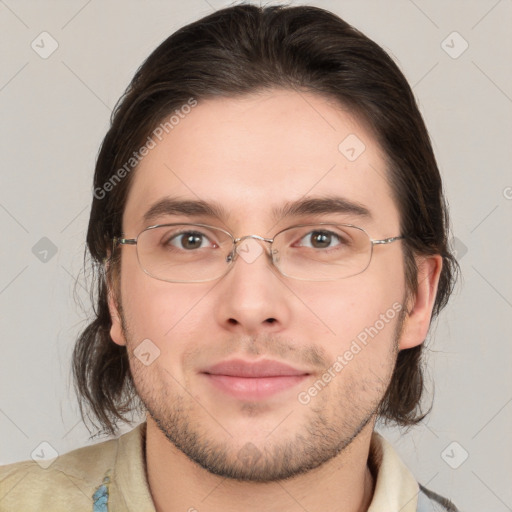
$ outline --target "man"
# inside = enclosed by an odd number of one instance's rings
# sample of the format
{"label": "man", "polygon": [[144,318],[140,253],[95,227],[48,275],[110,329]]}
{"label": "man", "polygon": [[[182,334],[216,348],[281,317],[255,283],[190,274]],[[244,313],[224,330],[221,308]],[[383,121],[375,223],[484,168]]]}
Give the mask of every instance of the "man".
{"label": "man", "polygon": [[261,511],[331,511],[360,512],[456,510],[452,503],[418,484],[392,448],[374,429],[377,418],[404,426],[416,425],[424,416],[420,406],[423,384],[420,361],[431,320],[448,301],[457,265],[447,246],[448,221],[439,173],[424,124],[405,78],[384,50],[333,14],[317,8],[240,5],[223,9],[176,32],[157,48],[138,71],[115,113],[98,157],[87,243],[99,271],[96,317],[79,338],[72,361],[83,414],[93,414],[107,432],[116,433],[117,423],[133,410],[144,411],[148,420],[122,437],[61,455],[47,470],[26,461],[1,468],[2,510]]}

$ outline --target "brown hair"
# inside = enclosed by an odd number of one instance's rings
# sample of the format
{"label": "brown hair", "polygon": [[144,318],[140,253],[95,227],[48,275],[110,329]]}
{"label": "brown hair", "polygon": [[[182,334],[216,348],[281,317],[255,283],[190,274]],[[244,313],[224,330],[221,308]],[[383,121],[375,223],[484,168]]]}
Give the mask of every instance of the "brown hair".
{"label": "brown hair", "polygon": [[[162,120],[193,98],[198,101],[221,96],[235,96],[275,87],[317,93],[347,108],[369,127],[386,155],[388,177],[400,213],[401,233],[408,236],[403,243],[406,286],[410,295],[417,291],[417,272],[414,255],[440,254],[444,260],[433,312],[434,318],[445,305],[452,291],[458,266],[448,247],[448,216],[439,172],[426,128],[408,83],[395,63],[381,47],[331,12],[311,6],[259,6],[243,4],[222,9],[180,29],[163,42],[143,63],[112,113],[110,128],[103,141],[97,160],[94,178],[94,194],[86,242],[92,259],[94,286],[94,318],[77,340],[73,355],[73,371],[82,418],[88,408],[108,433],[116,434],[118,420],[125,420],[128,413],[141,407],[130,372],[126,347],[115,344],[109,334],[111,323],[107,301],[108,281],[117,270],[119,261],[114,257],[105,274],[103,265],[112,246],[112,238],[122,233],[122,216],[133,172],[118,173]],[[422,365],[423,345],[399,352],[391,382],[380,408],[379,419],[403,426],[415,425],[423,418],[420,402],[424,389]]]}

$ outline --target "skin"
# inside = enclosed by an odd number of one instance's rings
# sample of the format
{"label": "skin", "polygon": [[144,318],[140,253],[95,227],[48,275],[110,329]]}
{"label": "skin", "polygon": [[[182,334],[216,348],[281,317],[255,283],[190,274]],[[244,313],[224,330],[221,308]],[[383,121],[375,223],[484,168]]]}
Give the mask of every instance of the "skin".
{"label": "skin", "polygon": [[[240,257],[226,276],[207,283],[170,283],[153,279],[139,268],[135,246],[123,247],[120,281],[109,300],[112,322],[111,337],[116,344],[127,345],[135,386],[148,411],[146,449],[147,475],[156,510],[168,512],[191,510],[208,511],[366,511],[372,499],[374,479],[366,464],[377,410],[390,380],[398,351],[418,345],[426,339],[442,263],[441,256],[418,258],[418,294],[407,304],[402,304],[406,293],[401,241],[375,247],[371,265],[363,273],[337,282],[306,282],[284,277],[273,268],[264,253],[249,264]],[[364,228],[374,240],[399,235],[399,214],[387,182],[383,156],[370,132],[347,112],[318,95],[274,89],[261,94],[200,102],[142,161],[135,173],[123,217],[124,235],[135,238],[145,227],[142,216],[152,203],[166,196],[220,202],[230,214],[225,219],[163,215],[151,224],[170,222],[199,222],[221,226],[238,237],[253,234],[270,237],[285,227],[304,222],[328,221],[352,223]],[[207,366],[236,356],[246,360],[276,359],[309,372],[306,382],[259,402],[238,400],[214,388],[199,372]],[[335,193],[367,206],[373,219],[342,214],[271,219],[270,210],[289,201]],[[372,325],[397,302],[404,306],[402,323],[398,314],[306,406],[297,400],[298,392],[307,390],[365,328]],[[337,148],[348,134],[357,134],[367,149],[352,163]],[[132,354],[143,339],[150,339],[161,354],[147,367]]]}

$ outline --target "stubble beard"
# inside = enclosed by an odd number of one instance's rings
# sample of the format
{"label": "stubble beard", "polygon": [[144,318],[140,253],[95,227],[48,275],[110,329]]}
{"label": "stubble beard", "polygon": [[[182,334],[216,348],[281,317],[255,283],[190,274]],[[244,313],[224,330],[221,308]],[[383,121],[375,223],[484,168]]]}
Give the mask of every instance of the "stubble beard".
{"label": "stubble beard", "polygon": [[[292,414],[288,408],[276,422],[276,430],[262,443],[250,439],[240,440],[230,436],[221,428],[222,418],[214,419],[204,410],[212,407],[205,404],[205,409],[172,378],[161,377],[169,373],[163,368],[150,370],[134,360],[131,347],[136,347],[136,340],[130,337],[130,331],[121,313],[123,330],[127,343],[134,386],[145,409],[160,430],[171,443],[187,457],[212,474],[238,481],[251,482],[272,482],[288,479],[308,472],[331,460],[347,448],[371,422],[372,428],[391,378],[398,351],[398,344],[406,313],[402,310],[397,317],[388,373],[384,380],[370,371],[363,377],[352,372],[347,379],[343,373],[337,379],[346,379],[345,386],[337,388],[338,392],[334,398],[324,389],[307,406],[296,404],[292,405]],[[258,407],[246,404],[245,409],[257,420]],[[297,410],[302,419],[297,423]],[[359,397],[357,403],[351,397]],[[219,432],[217,438],[211,432]],[[172,382],[172,391],[167,383]]]}

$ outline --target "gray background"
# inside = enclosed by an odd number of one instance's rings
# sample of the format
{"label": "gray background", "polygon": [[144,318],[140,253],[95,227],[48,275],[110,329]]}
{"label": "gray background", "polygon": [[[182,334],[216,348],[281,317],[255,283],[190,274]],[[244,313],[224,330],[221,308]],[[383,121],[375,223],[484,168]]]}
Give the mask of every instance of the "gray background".
{"label": "gray background", "polygon": [[[59,453],[93,442],[79,417],[70,376],[70,357],[77,333],[84,327],[90,306],[81,269],[95,158],[114,105],[144,58],[174,30],[227,4],[222,0],[160,1],[0,1],[0,113],[1,117],[0,258],[0,464],[26,459],[45,440]],[[305,2],[332,10],[382,45],[396,60],[413,87],[431,135],[451,209],[454,240],[463,274],[450,303],[429,335],[429,379],[435,381],[435,405],[426,423],[404,434],[396,430],[379,429],[398,450],[420,482],[453,499],[462,510],[512,511],[512,441],[510,436],[512,415],[512,347],[510,329],[512,301],[511,244],[512,182],[512,73],[511,0],[445,1],[396,0],[390,1],[324,1]],[[58,42],[58,49],[45,60],[30,46],[34,40],[39,52],[51,49],[49,36],[38,36],[45,30]],[[83,309],[74,301],[73,288],[76,276]]]}

